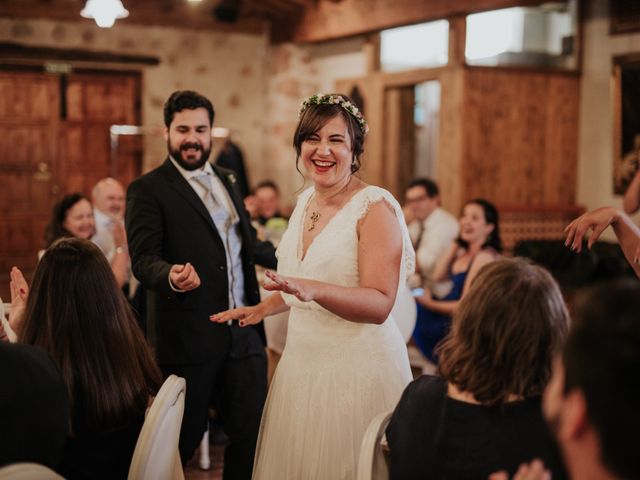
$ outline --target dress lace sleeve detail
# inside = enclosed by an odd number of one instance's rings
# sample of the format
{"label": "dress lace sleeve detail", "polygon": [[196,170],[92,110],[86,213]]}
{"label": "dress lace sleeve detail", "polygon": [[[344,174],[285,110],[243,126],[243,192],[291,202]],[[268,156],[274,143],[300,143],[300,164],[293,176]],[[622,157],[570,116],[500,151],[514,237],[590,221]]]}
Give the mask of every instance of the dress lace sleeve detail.
{"label": "dress lace sleeve detail", "polygon": [[382,188],[374,186],[367,186],[360,194],[362,198],[355,204],[357,209],[355,217],[359,220],[365,217],[371,206],[381,201],[385,201],[393,210],[396,216],[401,231],[403,242],[403,246],[402,259],[399,279],[406,282],[411,274],[415,271],[415,253],[406,224],[402,210],[397,201],[391,193]]}

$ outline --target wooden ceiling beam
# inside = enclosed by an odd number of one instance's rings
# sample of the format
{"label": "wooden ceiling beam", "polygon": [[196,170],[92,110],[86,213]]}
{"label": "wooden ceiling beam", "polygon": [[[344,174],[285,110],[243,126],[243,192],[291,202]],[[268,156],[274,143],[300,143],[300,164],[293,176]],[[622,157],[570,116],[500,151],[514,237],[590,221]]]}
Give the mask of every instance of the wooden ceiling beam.
{"label": "wooden ceiling beam", "polygon": [[483,11],[518,6],[530,6],[540,4],[544,0],[376,0],[317,0],[314,6],[307,7],[302,17],[298,22],[283,21],[274,23],[272,27],[271,41],[275,43],[290,41],[298,43],[325,41],[373,32],[390,28]]}

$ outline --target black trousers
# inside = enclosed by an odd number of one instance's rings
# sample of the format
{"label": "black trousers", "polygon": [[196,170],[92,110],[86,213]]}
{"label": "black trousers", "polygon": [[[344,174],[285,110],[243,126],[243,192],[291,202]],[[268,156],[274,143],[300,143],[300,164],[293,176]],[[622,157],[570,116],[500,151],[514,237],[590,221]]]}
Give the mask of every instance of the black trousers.
{"label": "black trousers", "polygon": [[175,374],[186,379],[185,408],[179,444],[181,458],[184,465],[192,457],[202,438],[208,424],[208,409],[210,404],[214,404],[220,416],[221,424],[230,441],[225,450],[223,480],[251,480],[257,438],[267,390],[267,362],[265,352],[239,358],[213,358],[202,364],[188,365],[160,365],[164,375]]}

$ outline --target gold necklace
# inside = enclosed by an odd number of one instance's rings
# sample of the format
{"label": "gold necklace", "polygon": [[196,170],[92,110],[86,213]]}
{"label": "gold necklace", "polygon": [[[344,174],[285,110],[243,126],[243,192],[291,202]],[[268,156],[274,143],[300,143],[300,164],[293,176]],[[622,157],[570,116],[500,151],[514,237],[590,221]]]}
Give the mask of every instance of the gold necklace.
{"label": "gold necklace", "polygon": [[317,223],[320,218],[321,214],[317,211],[313,211],[311,214],[310,219],[310,225],[307,231],[311,231],[315,229]]}
{"label": "gold necklace", "polygon": [[[311,231],[315,229],[316,225],[320,218],[322,214],[317,210],[313,210],[310,216],[310,224],[307,231]],[[329,196],[327,199],[328,200],[342,193],[348,189],[352,177],[350,176],[346,183],[344,187],[343,187],[337,192]]]}

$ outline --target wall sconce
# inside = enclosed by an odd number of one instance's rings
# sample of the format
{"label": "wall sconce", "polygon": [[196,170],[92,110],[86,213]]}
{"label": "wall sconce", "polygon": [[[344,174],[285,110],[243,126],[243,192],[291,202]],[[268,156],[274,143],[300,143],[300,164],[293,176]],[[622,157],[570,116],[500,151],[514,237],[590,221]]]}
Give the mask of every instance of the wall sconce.
{"label": "wall sconce", "polygon": [[97,25],[102,28],[109,28],[113,26],[116,19],[125,18],[130,14],[124,7],[121,0],[87,0],[85,7],[80,13],[82,17],[94,19]]}

